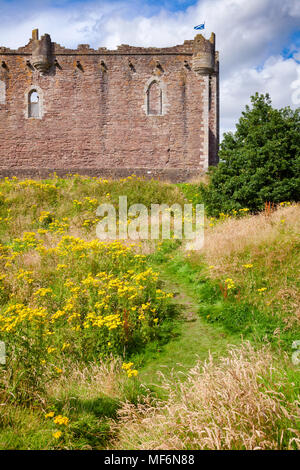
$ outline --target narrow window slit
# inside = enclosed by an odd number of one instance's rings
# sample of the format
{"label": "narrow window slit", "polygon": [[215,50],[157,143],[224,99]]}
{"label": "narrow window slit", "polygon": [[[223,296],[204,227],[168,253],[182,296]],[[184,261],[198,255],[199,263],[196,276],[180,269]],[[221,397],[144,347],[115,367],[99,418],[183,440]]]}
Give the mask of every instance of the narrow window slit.
{"label": "narrow window slit", "polygon": [[37,91],[35,90],[31,90],[28,97],[28,116],[34,118],[39,118],[40,116],[40,106],[39,95]]}

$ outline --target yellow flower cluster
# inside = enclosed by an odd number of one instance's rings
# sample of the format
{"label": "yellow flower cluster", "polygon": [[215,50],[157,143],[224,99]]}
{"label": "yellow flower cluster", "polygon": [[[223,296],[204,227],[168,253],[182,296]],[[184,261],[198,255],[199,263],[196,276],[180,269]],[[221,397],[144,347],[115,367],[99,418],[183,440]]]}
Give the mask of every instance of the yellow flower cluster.
{"label": "yellow flower cluster", "polygon": [[[10,205],[15,198],[16,190],[28,193],[27,211],[24,226],[29,230],[27,214],[31,214],[34,230],[22,232],[15,238],[14,231],[6,233],[0,246],[0,293],[5,302],[2,306],[0,316],[1,339],[9,342],[14,352],[14,360],[21,364],[25,357],[23,351],[29,351],[25,361],[45,380],[67,371],[69,356],[89,360],[114,354],[123,354],[137,338],[146,343],[157,334],[158,328],[167,312],[169,295],[158,288],[158,273],[146,266],[146,257],[138,252],[139,246],[133,243],[129,245],[119,241],[105,242],[98,240],[86,240],[66,234],[55,236],[69,227],[68,217],[56,219],[56,197],[59,193],[61,180],[57,179],[50,183],[31,180],[19,183],[15,180],[6,181],[5,191],[11,190],[15,192],[9,200]],[[95,208],[99,202],[93,197],[85,197],[80,200],[74,200],[73,204],[90,210]],[[106,198],[112,197],[107,187],[102,193]],[[129,367],[128,376],[135,376],[138,372]],[[80,217],[75,222],[78,227],[84,220]],[[95,185],[104,183],[96,180]],[[96,222],[92,217],[89,221]]]}
{"label": "yellow flower cluster", "polygon": [[42,211],[39,217],[39,222],[42,223],[46,221],[49,222],[51,222],[54,218],[53,214],[50,213],[52,212],[46,211]]}
{"label": "yellow flower cluster", "polygon": [[94,312],[89,312],[86,317],[86,321],[84,323],[84,328],[89,328],[90,326],[97,327],[107,326],[108,330],[112,330],[119,327],[120,326],[124,325],[124,321],[121,320],[120,314],[113,314],[105,316],[99,315],[98,315]]}
{"label": "yellow flower cluster", "polygon": [[[55,190],[57,189],[55,185],[52,182],[33,180],[28,179],[23,181],[18,182],[18,186],[23,189],[26,188],[31,188],[38,189],[44,191]],[[6,180],[7,183],[10,180]]]}
{"label": "yellow flower cluster", "polygon": [[52,289],[50,288],[41,288],[39,289],[32,294],[35,296],[45,297],[48,293],[52,293]]}
{"label": "yellow flower cluster", "polygon": [[67,426],[69,422],[69,418],[67,417],[65,417],[61,415],[57,415],[53,420],[55,424],[63,425]]}
{"label": "yellow flower cluster", "polygon": [[0,331],[7,332],[14,332],[19,325],[26,322],[38,324],[42,324],[46,323],[47,316],[48,314],[46,308],[33,308],[26,306],[23,304],[15,304],[6,308],[3,313],[0,314]]}
{"label": "yellow flower cluster", "polygon": [[229,212],[230,213],[222,213],[224,212],[219,213],[218,217],[212,217],[208,218],[209,225],[210,227],[214,227],[218,222],[219,221],[224,221],[233,218],[241,217],[246,215],[249,211],[249,209],[247,208],[241,208],[243,209],[236,210],[234,209]]}
{"label": "yellow flower cluster", "polygon": [[33,281],[34,280],[30,277],[33,275],[33,271],[26,271],[22,269],[20,269],[16,277],[17,279],[18,280],[23,279],[29,284],[31,284]]}
{"label": "yellow flower cluster", "polygon": [[83,223],[82,222],[82,227],[87,228],[89,228],[96,224],[100,221],[100,218],[97,217],[93,218],[85,219]]}
{"label": "yellow flower cluster", "polygon": [[138,375],[138,371],[136,369],[132,369],[132,366],[135,365],[131,362],[127,363],[123,363],[122,368],[122,369],[126,371],[128,378],[135,377]]}
{"label": "yellow flower cluster", "polygon": [[228,290],[236,288],[235,287],[235,282],[232,280],[234,279],[228,278],[226,280],[225,278],[225,283]]}
{"label": "yellow flower cluster", "polygon": [[37,239],[37,236],[35,232],[24,232],[22,238],[17,238],[13,239],[13,243],[9,246],[12,250],[23,251],[27,249],[37,248],[36,247],[41,243],[41,241]]}
{"label": "yellow flower cluster", "polygon": [[63,218],[62,221],[60,221],[56,219],[54,219],[54,221],[50,223],[48,227],[50,232],[54,232],[60,234],[62,234],[66,232],[69,228],[68,218]]}
{"label": "yellow flower cluster", "polygon": [[[45,418],[53,418],[53,422],[57,425],[61,425],[66,426],[69,424],[69,418],[65,416],[59,415],[55,416],[55,413],[52,411],[45,414]],[[59,439],[62,435],[62,431],[60,430],[56,431],[51,435],[56,439]]]}
{"label": "yellow flower cluster", "polygon": [[81,209],[85,208],[86,209],[90,209],[94,210],[98,205],[99,203],[97,199],[88,197],[85,197],[82,202],[76,199],[73,200],[73,204],[76,209]]}
{"label": "yellow flower cluster", "polygon": [[284,202],[280,202],[280,206],[282,207],[286,206],[290,206],[293,204],[291,202],[287,201],[282,201]]}
{"label": "yellow flower cluster", "polygon": [[66,232],[69,228],[69,222],[68,224],[69,219],[66,217],[64,217],[61,222],[57,219],[55,217],[50,211],[42,211],[38,219],[41,224],[45,227],[47,227],[47,230],[43,229],[38,229],[38,234],[43,234],[47,233],[47,231],[61,234]]}
{"label": "yellow flower cluster", "polygon": [[67,265],[63,264],[59,264],[56,266],[56,270],[58,271],[62,270],[67,269]]}

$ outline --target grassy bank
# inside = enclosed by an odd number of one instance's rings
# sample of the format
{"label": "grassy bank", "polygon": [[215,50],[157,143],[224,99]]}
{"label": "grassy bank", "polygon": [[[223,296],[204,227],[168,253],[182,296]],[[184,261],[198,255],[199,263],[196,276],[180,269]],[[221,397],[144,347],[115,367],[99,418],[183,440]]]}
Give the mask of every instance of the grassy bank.
{"label": "grassy bank", "polygon": [[205,246],[201,252],[186,252],[184,243],[176,241],[144,242],[125,240],[121,243],[96,240],[95,227],[99,219],[95,211],[99,204],[109,202],[117,206],[119,196],[128,195],[128,205],[141,202],[148,208],[154,203],[199,203],[198,183],[175,185],[131,177],[117,182],[77,176],[64,179],[54,177],[39,181],[4,180],[0,184],[0,240],[1,246],[0,339],[6,343],[7,363],[0,370],[0,449],[84,449],[127,448],[173,449],[232,448],[293,449],[300,445],[296,401],[299,395],[299,367],[292,362],[292,343],[299,338],[299,278],[296,274],[299,264],[299,205],[284,204],[275,211],[252,216],[246,211],[205,221]]}

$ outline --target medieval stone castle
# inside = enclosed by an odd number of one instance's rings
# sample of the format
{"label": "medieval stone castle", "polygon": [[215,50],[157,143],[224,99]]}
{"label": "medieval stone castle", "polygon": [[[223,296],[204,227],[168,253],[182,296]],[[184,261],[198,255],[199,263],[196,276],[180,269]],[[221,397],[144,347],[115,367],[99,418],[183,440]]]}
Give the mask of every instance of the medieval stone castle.
{"label": "medieval stone castle", "polygon": [[184,181],[202,172],[218,162],[219,106],[219,63],[213,33],[208,41],[200,34],[181,45],[165,48],[145,48],[122,45],[115,50],[101,48],[94,50],[84,43],[75,50],[67,49],[53,42],[47,33],[39,39],[38,30],[33,30],[32,37],[27,45],[16,50],[0,46],[0,176],[47,176],[55,171],[59,174],[77,173],[95,176],[116,177],[132,174],[164,178],[173,181]]}

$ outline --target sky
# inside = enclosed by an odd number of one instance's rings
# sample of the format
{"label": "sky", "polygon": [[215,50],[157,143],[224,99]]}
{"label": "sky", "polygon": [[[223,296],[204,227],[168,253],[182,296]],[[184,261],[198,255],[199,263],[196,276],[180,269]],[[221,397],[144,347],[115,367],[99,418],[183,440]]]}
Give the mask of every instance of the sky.
{"label": "sky", "polygon": [[300,0],[139,0],[31,0],[0,0],[0,46],[15,48],[23,46],[28,43],[33,28],[40,29],[40,34],[49,33],[54,41],[66,47],[76,48],[78,44],[90,44],[92,48],[104,47],[114,49],[121,44],[149,47],[166,47],[181,44],[187,39],[193,39],[196,33],[194,26],[205,22],[204,35],[208,38],[213,31],[216,35],[216,46],[220,53],[220,110],[221,116],[220,129],[221,133],[234,130],[239,117],[246,104],[250,104],[250,96],[257,92],[270,94],[274,107],[281,108],[289,105],[294,109],[300,106]]}

